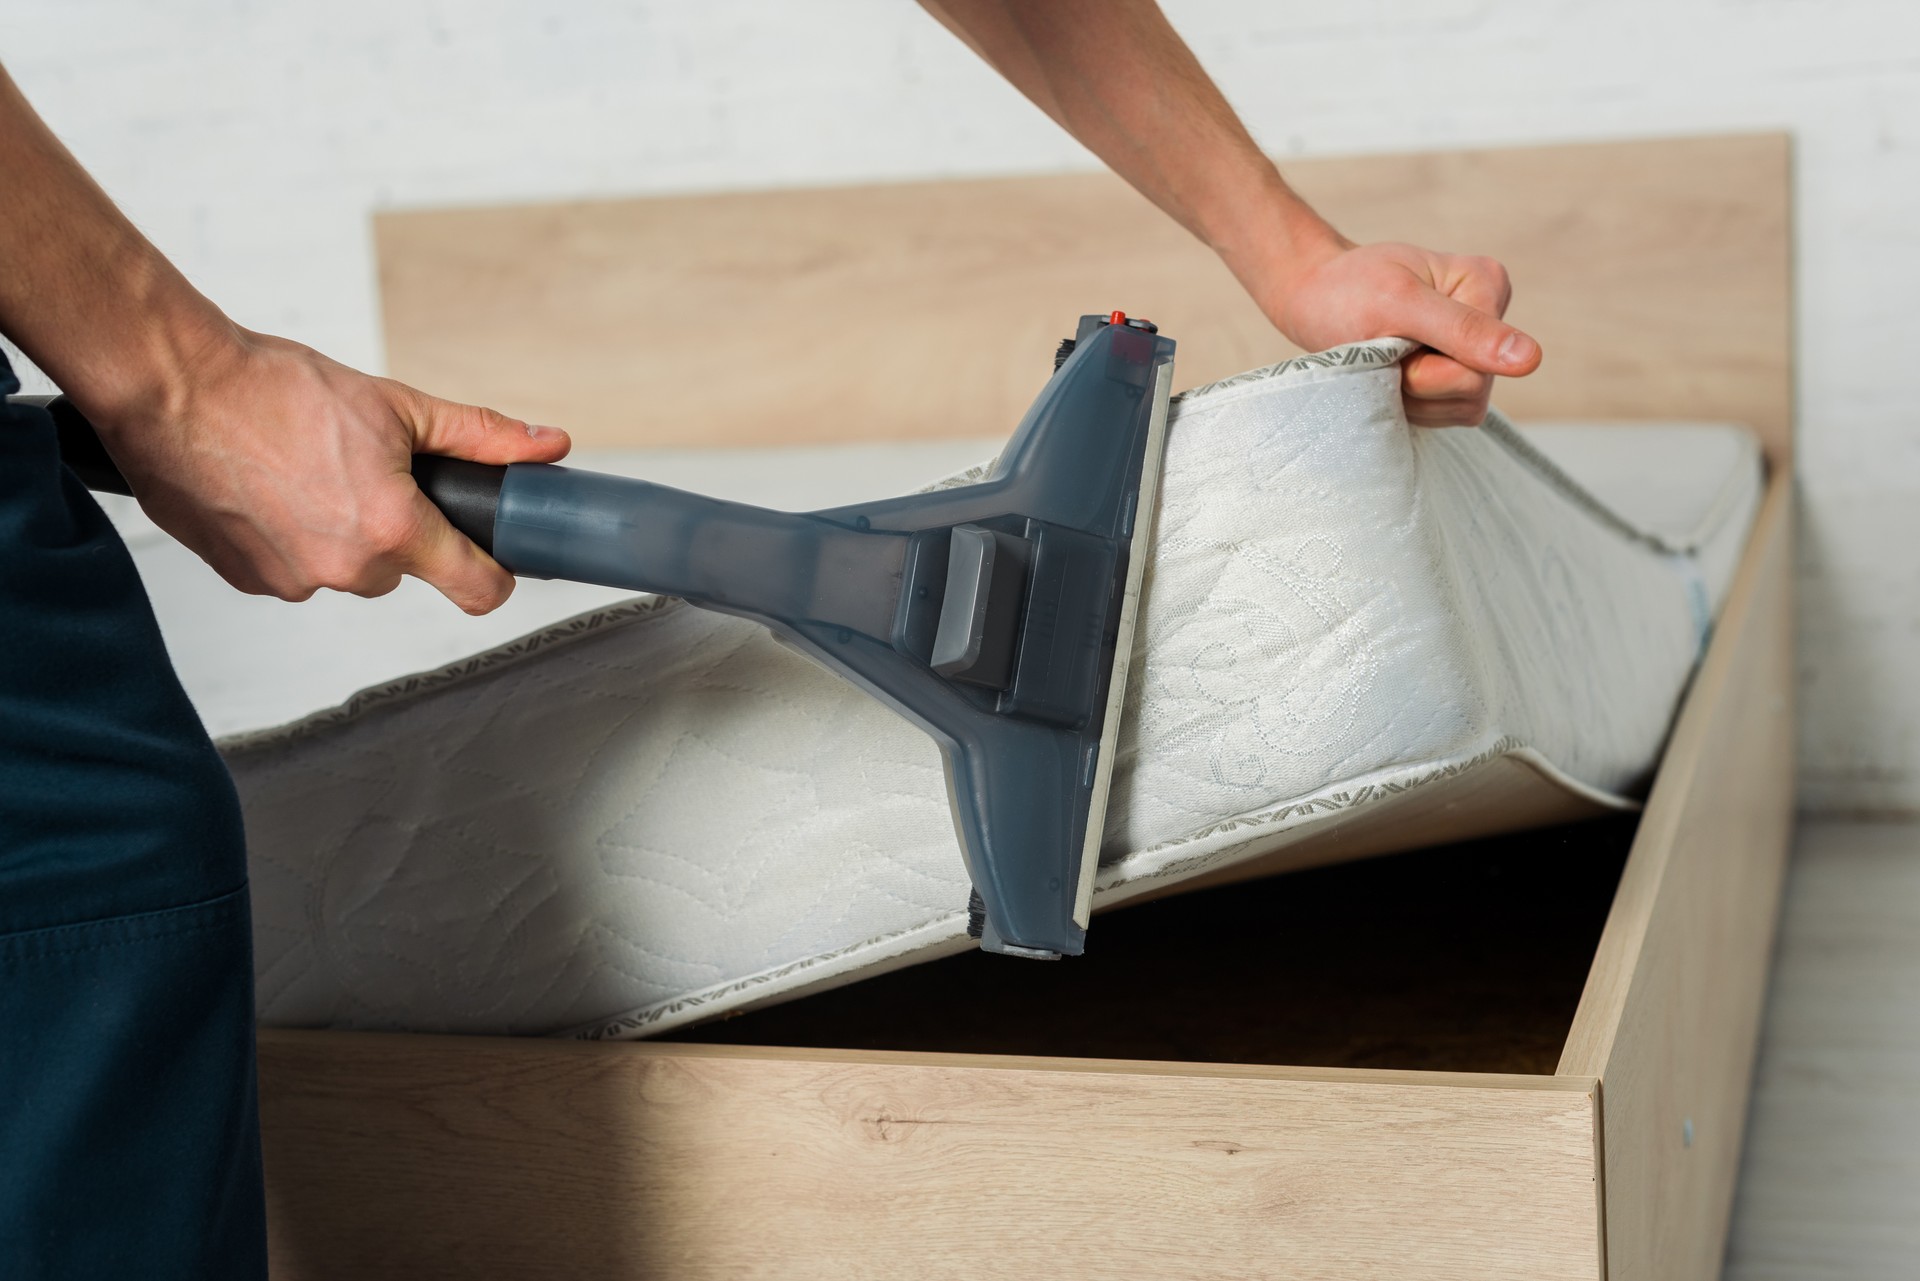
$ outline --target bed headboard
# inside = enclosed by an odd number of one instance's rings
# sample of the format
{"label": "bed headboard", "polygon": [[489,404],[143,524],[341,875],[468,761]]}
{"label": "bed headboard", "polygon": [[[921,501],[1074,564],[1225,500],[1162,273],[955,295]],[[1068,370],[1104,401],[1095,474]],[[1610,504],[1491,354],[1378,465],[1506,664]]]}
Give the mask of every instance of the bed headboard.
{"label": "bed headboard", "polygon": [[[1215,258],[1120,181],[1104,173],[380,213],[374,220],[390,371],[435,392],[567,427],[585,445],[728,445],[1006,434],[1050,370],[1051,351],[1082,311],[1117,308],[1152,318],[1179,341],[1178,385],[1199,384],[1291,353]],[[1510,318],[1542,339],[1548,358],[1535,377],[1501,384],[1495,400],[1518,418],[1731,419],[1756,428],[1776,464],[1791,456],[1790,172],[1787,136],[1763,134],[1296,161],[1285,165],[1290,182],[1354,239],[1403,239],[1501,257],[1517,282]]]}

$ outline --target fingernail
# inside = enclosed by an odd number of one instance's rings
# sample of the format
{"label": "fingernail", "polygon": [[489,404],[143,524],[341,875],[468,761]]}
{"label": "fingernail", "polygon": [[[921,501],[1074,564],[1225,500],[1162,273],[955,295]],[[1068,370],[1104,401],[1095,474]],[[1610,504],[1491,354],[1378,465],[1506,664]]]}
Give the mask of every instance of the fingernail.
{"label": "fingernail", "polygon": [[1532,339],[1517,331],[1509,334],[1501,344],[1498,355],[1501,362],[1510,365],[1521,365],[1531,360],[1537,352],[1537,345]]}
{"label": "fingernail", "polygon": [[545,425],[529,424],[526,429],[529,437],[537,440],[554,438],[565,434],[562,430],[556,427]]}

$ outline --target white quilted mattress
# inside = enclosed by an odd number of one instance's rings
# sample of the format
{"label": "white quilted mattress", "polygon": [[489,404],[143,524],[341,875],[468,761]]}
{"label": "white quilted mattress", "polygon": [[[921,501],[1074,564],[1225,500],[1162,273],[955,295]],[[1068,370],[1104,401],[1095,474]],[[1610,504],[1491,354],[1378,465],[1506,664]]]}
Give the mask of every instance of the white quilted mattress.
{"label": "white quilted mattress", "polygon": [[[499,616],[467,620],[418,583],[378,602],[339,597],[297,606],[239,596],[126,509],[119,510],[185,682],[223,743],[247,809],[262,1020],[284,1025],[635,1037],[963,948],[967,894],[934,745],[905,722],[743,622],[662,599],[528,582]],[[1399,343],[1374,343],[1286,362],[1178,398],[1095,906],[1185,882],[1293,867],[1630,807],[1650,774],[1741,550],[1761,489],[1760,457],[1745,431],[1707,425],[1424,430],[1407,429],[1397,401]],[[953,444],[581,458],[579,462],[754,501],[808,508],[916,487],[982,450]]]}

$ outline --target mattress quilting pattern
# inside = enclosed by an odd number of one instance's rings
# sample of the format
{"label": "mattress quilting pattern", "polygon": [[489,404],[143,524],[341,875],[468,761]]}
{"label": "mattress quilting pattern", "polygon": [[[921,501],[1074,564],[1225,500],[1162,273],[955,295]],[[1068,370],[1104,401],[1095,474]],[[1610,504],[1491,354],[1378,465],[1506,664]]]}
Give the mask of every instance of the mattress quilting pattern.
{"label": "mattress quilting pattern", "polygon": [[[916,729],[746,622],[651,597],[593,612],[448,668],[387,685],[293,725],[224,742],[247,811],[261,1010],[268,1024],[635,1036],[963,946],[967,892],[935,746]],[[1111,902],[1304,840],[1354,810],[1512,760],[1597,808],[1627,806],[1649,775],[1758,501],[1758,456],[1736,436],[1722,500],[1687,530],[1636,524],[1584,489],[1496,416],[1480,429],[1409,430],[1400,408],[1397,367],[1409,345],[1384,341],[1301,358],[1178,397],[1095,900]]]}

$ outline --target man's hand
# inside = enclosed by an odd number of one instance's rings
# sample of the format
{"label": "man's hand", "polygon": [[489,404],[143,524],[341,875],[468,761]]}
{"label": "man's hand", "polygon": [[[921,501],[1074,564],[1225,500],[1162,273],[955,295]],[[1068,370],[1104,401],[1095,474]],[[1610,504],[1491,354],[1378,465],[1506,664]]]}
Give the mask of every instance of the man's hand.
{"label": "man's hand", "polygon": [[1410,338],[1431,349],[1415,355],[1403,365],[1403,395],[1408,421],[1419,426],[1476,425],[1486,416],[1494,375],[1517,377],[1532,373],[1541,361],[1541,348],[1532,338],[1502,321],[1512,293],[1505,268],[1494,259],[1434,252],[1405,244],[1384,243],[1355,246],[1340,239],[1299,271],[1273,299],[1258,298],[1281,333],[1308,351],[1385,336]]}
{"label": "man's hand", "polygon": [[78,397],[149,516],[241,590],[298,602],[323,587],[373,598],[391,591],[406,573],[426,580],[469,614],[486,613],[507,600],[514,579],[450,525],[413,483],[409,469],[415,452],[442,454],[488,463],[553,462],[566,454],[570,440],[556,428],[532,427],[489,410],[436,399],[399,383],[358,373],[296,343],[234,330],[233,340],[194,358],[181,387],[162,402],[125,407],[95,406]]}
{"label": "man's hand", "polygon": [[1485,416],[1493,375],[1518,376],[1531,372],[1541,360],[1537,343],[1500,322],[1510,295],[1505,271],[1495,262],[1392,244],[1355,246],[1341,238],[1289,188],[1152,0],[921,0],[922,4],[1034,102],[1136,188],[1216,251],[1283,334],[1307,350],[1385,337],[1409,337],[1433,349],[1406,362],[1403,385],[1409,421],[1423,425],[1476,424]]}
{"label": "man's hand", "polygon": [[241,330],[195,289],[120,213],[47,129],[0,68],[0,244],[8,247],[7,271],[0,272],[0,328],[48,373],[92,422],[149,515],[241,590],[302,601],[323,587],[374,597],[392,590],[405,573],[422,577],[469,613],[485,613],[507,600],[513,578],[452,527],[410,480],[412,454],[434,453],[496,464],[559,459],[570,446],[564,432],[529,426],[488,410],[438,400],[393,381],[358,373],[295,343]]}

